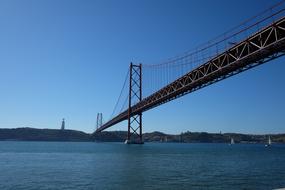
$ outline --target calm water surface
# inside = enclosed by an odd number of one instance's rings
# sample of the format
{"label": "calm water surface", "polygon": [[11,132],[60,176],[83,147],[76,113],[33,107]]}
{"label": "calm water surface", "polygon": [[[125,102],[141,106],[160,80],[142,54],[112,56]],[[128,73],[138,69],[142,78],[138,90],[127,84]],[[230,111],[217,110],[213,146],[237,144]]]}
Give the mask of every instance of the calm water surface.
{"label": "calm water surface", "polygon": [[232,146],[225,144],[183,144],[161,143],[147,143],[143,145],[125,145],[121,143],[89,143],[67,142],[0,142],[0,190],[13,189],[26,189],[37,190],[41,189],[45,190],[52,189],[66,190],[75,189],[125,189],[271,189],[285,187],[285,145],[275,145],[269,148],[265,148],[264,145],[248,145],[236,144]]}

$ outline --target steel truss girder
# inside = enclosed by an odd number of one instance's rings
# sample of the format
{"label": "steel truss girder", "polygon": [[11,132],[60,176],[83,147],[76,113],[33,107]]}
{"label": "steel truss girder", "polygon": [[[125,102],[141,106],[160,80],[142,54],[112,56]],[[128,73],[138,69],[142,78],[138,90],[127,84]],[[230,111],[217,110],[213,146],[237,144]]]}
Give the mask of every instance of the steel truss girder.
{"label": "steel truss girder", "polygon": [[[237,74],[254,67],[284,55],[285,45],[285,16],[269,26],[262,29],[239,43],[233,45],[233,46],[204,64],[193,70],[157,91],[131,107],[131,115],[135,115],[143,112],[187,94],[224,79]],[[112,119],[96,131],[99,132],[128,118],[128,109]]]}

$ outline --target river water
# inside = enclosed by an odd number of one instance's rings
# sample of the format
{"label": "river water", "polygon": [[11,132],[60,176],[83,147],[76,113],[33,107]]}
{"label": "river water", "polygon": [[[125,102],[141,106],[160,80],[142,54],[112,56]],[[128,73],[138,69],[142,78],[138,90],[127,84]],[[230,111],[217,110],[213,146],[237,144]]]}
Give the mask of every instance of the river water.
{"label": "river water", "polygon": [[237,144],[230,146],[226,144],[197,144],[163,143],[147,143],[143,145],[126,145],[122,143],[93,143],[71,142],[0,142],[0,190],[12,189],[49,190],[49,189],[68,190],[73,189],[77,190],[82,189],[177,189],[270,189],[285,187],[285,145],[274,145],[268,148],[263,145],[253,144]]}

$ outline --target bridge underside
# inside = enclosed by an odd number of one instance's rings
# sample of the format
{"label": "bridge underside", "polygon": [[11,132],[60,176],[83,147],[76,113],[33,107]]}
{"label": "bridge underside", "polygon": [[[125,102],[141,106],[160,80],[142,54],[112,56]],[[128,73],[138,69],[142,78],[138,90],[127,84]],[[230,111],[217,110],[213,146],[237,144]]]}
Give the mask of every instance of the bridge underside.
{"label": "bridge underside", "polygon": [[234,45],[233,46],[204,64],[193,70],[169,84],[131,107],[131,114],[128,109],[124,111],[96,130],[97,133],[108,128],[124,120],[128,119],[129,115],[133,116],[175,99],[189,93],[239,73],[269,61],[285,54],[285,18],[281,18],[281,19],[266,27],[241,42]]}

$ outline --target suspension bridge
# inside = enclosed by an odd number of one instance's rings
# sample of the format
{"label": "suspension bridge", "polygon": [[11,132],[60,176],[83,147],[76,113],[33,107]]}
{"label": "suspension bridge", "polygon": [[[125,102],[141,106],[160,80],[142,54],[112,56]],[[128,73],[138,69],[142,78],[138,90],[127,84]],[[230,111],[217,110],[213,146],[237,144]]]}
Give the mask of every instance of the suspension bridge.
{"label": "suspension bridge", "polygon": [[194,51],[190,51],[161,63],[157,64],[135,64],[131,63],[125,78],[125,81],[114,109],[112,115],[108,121],[104,123],[102,121],[102,115],[98,116],[96,133],[100,132],[124,120],[128,120],[128,133],[126,143],[143,143],[142,132],[142,113],[173,100],[207,86],[252,68],[282,56],[285,54],[285,0],[260,13],[212,40],[198,47]]}

